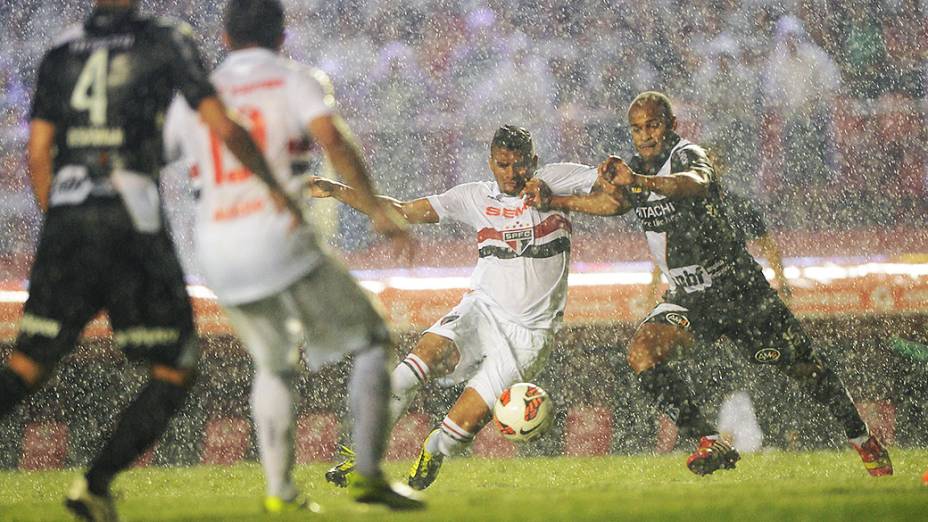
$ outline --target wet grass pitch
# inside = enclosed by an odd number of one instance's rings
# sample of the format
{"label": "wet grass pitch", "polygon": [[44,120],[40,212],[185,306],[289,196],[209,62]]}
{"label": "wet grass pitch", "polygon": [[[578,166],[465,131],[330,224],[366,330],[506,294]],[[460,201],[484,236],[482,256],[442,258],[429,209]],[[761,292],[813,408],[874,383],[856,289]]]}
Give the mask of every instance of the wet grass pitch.
{"label": "wet grass pitch", "polygon": [[[928,465],[928,449],[894,449],[895,477],[869,478],[852,450],[787,453],[774,451],[745,455],[735,471],[721,471],[709,477],[695,477],[684,467],[685,454],[574,458],[562,457],[495,460],[472,458],[448,459],[437,482],[425,493],[428,509],[417,513],[392,513],[384,509],[359,506],[350,501],[346,491],[329,486],[323,479],[324,463],[297,467],[297,484],[325,509],[321,515],[310,517],[307,512],[270,517],[259,510],[264,481],[258,464],[251,463],[225,467],[163,468],[135,469],[121,476],[114,485],[119,512],[124,521],[237,520],[370,520],[471,521],[683,520],[690,522],[709,520],[791,520],[928,520],[928,488],[920,480]],[[77,470],[39,472],[0,472],[0,521],[38,521],[71,520],[61,501]],[[390,462],[386,470],[399,479],[405,472],[409,462]]]}

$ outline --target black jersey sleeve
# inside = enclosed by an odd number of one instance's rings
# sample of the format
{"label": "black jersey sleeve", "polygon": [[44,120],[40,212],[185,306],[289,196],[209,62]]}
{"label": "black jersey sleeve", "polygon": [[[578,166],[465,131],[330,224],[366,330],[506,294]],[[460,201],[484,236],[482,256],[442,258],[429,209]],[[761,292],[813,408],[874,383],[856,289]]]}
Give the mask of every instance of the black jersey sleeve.
{"label": "black jersey sleeve", "polygon": [[696,145],[689,144],[674,151],[671,160],[671,173],[693,171],[704,176],[711,182],[716,181],[716,175],[713,167],[704,149]]}
{"label": "black jersey sleeve", "polygon": [[176,58],[173,62],[176,85],[190,106],[196,110],[203,99],[215,94],[215,90],[210,81],[209,76],[200,53],[193,38],[192,30],[188,24],[178,23],[171,29],[170,36],[173,49]]}
{"label": "black jersey sleeve", "polygon": [[60,122],[62,114],[60,102],[62,95],[57,86],[53,56],[51,52],[45,55],[39,67],[36,82],[35,92],[32,102],[31,119],[40,119],[55,123]]}

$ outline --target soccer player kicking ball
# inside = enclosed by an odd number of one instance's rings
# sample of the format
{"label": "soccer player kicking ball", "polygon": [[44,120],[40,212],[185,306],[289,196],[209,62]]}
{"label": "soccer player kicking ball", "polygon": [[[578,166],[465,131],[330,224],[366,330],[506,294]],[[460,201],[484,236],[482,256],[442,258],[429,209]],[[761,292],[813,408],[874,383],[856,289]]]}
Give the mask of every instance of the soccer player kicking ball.
{"label": "soccer player kicking ball", "polygon": [[[217,297],[234,328],[253,357],[256,371],[252,391],[252,405],[261,459],[267,481],[264,509],[271,513],[316,507],[298,492],[292,480],[294,411],[294,389],[300,344],[304,341],[304,359],[313,371],[353,353],[353,366],[349,386],[358,472],[350,490],[358,502],[383,504],[393,509],[416,509],[424,506],[405,486],[388,484],[380,468],[388,433],[385,427],[389,389],[388,356],[392,342],[384,320],[349,273],[320,249],[311,226],[287,213],[279,211],[265,184],[234,159],[190,110],[180,101],[172,107],[166,126],[166,143],[171,153],[185,152],[201,172],[195,239],[197,253],[206,281]],[[376,230],[392,239],[401,252],[412,247],[403,218],[390,206],[374,198],[365,165],[346,125],[335,112],[329,82],[320,72],[277,55],[284,36],[284,12],[279,0],[230,0],[225,12],[226,40],[232,51],[211,76],[224,101],[249,123],[252,134],[263,149],[273,170],[273,182],[298,193],[302,187],[291,167],[295,155],[307,150],[310,138],[322,146],[338,173],[358,187],[357,198],[370,208]]]}
{"label": "soccer player kicking ball", "polygon": [[[584,165],[565,163],[550,164],[538,169],[532,137],[526,129],[506,125],[496,131],[490,146],[489,166],[496,181],[464,183],[440,194],[404,202],[384,197],[412,223],[462,222],[475,230],[479,258],[471,279],[472,288],[455,308],[426,330],[414,348],[394,370],[391,379],[390,427],[403,414],[421,385],[431,378],[449,386],[466,381],[466,387],[439,426],[428,435],[407,478],[411,487],[422,491],[436,479],[444,458],[457,455],[466,449],[491,416],[491,409],[499,395],[513,383],[532,379],[543,367],[561,323],[566,300],[571,231],[568,213],[527,207],[520,194],[529,179],[540,178],[557,194],[589,193],[597,179],[596,169]],[[332,197],[368,214],[372,210],[356,189],[318,177],[309,186],[313,197]],[[325,474],[329,481],[344,487],[358,466],[349,453],[346,460]]]}
{"label": "soccer player kicking ball", "polygon": [[529,185],[531,203],[542,209],[562,209],[601,215],[619,215],[634,210],[646,234],[652,256],[671,285],[667,296],[640,324],[628,345],[628,363],[637,375],[642,389],[654,399],[660,409],[676,422],[682,434],[699,437],[698,446],[687,461],[688,468],[699,476],[734,467],[740,456],[702,414],[695,402],[693,393],[667,363],[672,355],[698,342],[711,343],[723,335],[729,337],[753,362],[774,365],[794,380],[841,423],[851,446],[859,453],[869,474],[876,476],[893,474],[889,455],[861,418],[840,378],[815,354],[808,335],[762,274],[762,269],[746,250],[743,238],[730,225],[739,215],[727,215],[728,209],[722,205],[717,177],[703,149],[675,134],[676,121],[668,97],[658,92],[644,92],[629,105],[628,118],[636,153],[628,165],[612,156],[598,167],[604,192],[587,196],[556,196],[537,184]]}

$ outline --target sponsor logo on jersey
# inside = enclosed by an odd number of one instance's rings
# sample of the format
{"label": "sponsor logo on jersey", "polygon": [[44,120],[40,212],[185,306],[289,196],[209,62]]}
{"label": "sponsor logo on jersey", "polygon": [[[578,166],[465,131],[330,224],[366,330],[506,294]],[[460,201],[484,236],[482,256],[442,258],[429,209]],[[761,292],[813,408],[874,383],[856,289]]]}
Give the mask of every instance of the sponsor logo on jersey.
{"label": "sponsor logo on jersey", "polygon": [[652,205],[636,207],[635,211],[638,218],[643,220],[664,217],[668,216],[676,212],[676,208],[671,200],[662,200]]}
{"label": "sponsor logo on jersey", "polygon": [[774,362],[779,360],[781,356],[781,352],[779,350],[772,348],[765,348],[756,352],[754,358],[759,362],[763,363],[767,363]]}
{"label": "sponsor logo on jersey", "polygon": [[66,140],[68,147],[74,148],[97,147],[112,147],[121,146],[124,142],[124,132],[122,128],[104,127],[70,127],[66,134]]}
{"label": "sponsor logo on jersey", "polygon": [[712,286],[712,277],[701,265],[691,265],[682,267],[670,268],[669,272],[675,286],[679,287],[690,293],[704,290]]}
{"label": "sponsor logo on jersey", "polygon": [[488,216],[501,216],[508,219],[511,218],[515,218],[521,216],[525,211],[527,207],[524,205],[519,208],[513,208],[490,206],[485,207],[484,213]]}
{"label": "sponsor logo on jersey", "polygon": [[534,227],[527,228],[514,230],[506,230],[502,231],[502,240],[517,254],[521,254],[533,243],[534,237]]}
{"label": "sponsor logo on jersey", "polygon": [[686,316],[682,314],[674,312],[669,313],[665,314],[665,318],[668,323],[678,326],[685,329],[690,327],[690,322]]}
{"label": "sponsor logo on jersey", "polygon": [[678,216],[677,208],[672,201],[662,199],[644,204],[635,208],[636,217],[640,220],[645,231],[656,230],[666,226],[669,223],[675,220]]}

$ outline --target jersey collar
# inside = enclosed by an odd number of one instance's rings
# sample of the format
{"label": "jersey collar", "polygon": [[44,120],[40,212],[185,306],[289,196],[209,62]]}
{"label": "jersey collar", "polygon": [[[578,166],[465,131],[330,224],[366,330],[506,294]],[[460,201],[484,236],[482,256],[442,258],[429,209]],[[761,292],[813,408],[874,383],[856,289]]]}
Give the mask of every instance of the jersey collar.
{"label": "jersey collar", "polygon": [[226,60],[227,63],[232,64],[242,62],[259,61],[273,58],[277,56],[277,53],[269,49],[262,47],[250,47],[244,49],[234,50],[230,52]]}

